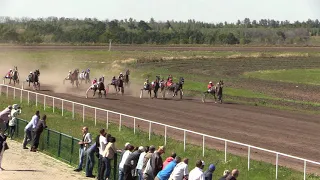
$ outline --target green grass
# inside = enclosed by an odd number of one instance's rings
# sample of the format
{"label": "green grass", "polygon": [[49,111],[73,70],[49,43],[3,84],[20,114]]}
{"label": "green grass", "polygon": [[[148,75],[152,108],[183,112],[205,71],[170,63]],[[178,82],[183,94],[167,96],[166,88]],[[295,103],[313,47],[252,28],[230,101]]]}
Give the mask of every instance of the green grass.
{"label": "green grass", "polygon": [[279,81],[284,82],[296,83],[305,84],[320,85],[320,69],[287,69],[289,70],[284,69],[282,70],[274,70],[260,71],[250,72],[244,73],[245,77],[262,79],[265,80]]}
{"label": "green grass", "polygon": [[[224,163],[224,153],[222,152],[206,148],[205,151],[205,157],[202,157],[202,148],[198,146],[187,144],[186,148],[186,152],[183,152],[183,143],[174,140],[168,137],[167,142],[167,152],[162,158],[166,158],[171,152],[175,151],[179,156],[191,158],[190,159],[189,169],[191,170],[194,166],[196,159],[204,159],[207,165],[206,169],[210,163],[214,163],[220,160],[213,178],[217,180],[225,169],[229,169],[238,168],[240,171],[240,175],[239,180],[243,179],[266,180],[274,179],[275,175],[275,166],[264,162],[251,160],[250,171],[247,170],[247,158],[227,154],[227,163]],[[72,113],[64,111],[64,117],[61,116],[61,110],[55,108],[55,113],[52,112],[52,108],[48,107],[47,106],[45,111],[39,103],[37,108],[33,102],[28,106],[24,101],[21,105],[23,109],[23,113],[20,117],[29,121],[33,114],[36,110],[40,110],[42,114],[47,114],[48,118],[47,123],[49,128],[65,133],[77,138],[81,138],[81,126],[88,126],[90,131],[93,135],[95,137],[100,128],[105,128],[106,124],[98,121],[97,126],[94,125],[93,119],[86,117],[84,124],[82,121],[82,116],[76,115],[74,120],[72,117]],[[137,130],[135,136],[133,133],[133,129],[122,127],[121,132],[120,132],[117,124],[109,124],[108,134],[110,133],[117,138],[117,147],[121,149],[125,142],[129,142],[136,146],[145,145],[150,145],[152,144],[158,146],[164,144],[164,137],[152,134],[150,142],[147,133]],[[60,155],[67,159],[71,159],[73,163],[77,163],[77,153],[78,149],[77,145],[74,145],[74,154],[70,157],[71,139],[64,139],[61,145],[63,148]],[[279,178],[287,180],[297,180],[303,178],[303,173],[283,167],[279,167]],[[50,138],[49,147],[52,148],[46,151],[55,158],[57,155],[58,140],[59,136],[54,133],[50,133]],[[19,102],[4,97],[6,96],[1,96],[0,105],[4,109],[8,104],[19,103]],[[314,180],[320,178],[313,175],[308,175],[307,178]],[[47,146],[46,141],[42,141],[42,146]],[[47,139],[46,133],[44,133],[42,139]]]}

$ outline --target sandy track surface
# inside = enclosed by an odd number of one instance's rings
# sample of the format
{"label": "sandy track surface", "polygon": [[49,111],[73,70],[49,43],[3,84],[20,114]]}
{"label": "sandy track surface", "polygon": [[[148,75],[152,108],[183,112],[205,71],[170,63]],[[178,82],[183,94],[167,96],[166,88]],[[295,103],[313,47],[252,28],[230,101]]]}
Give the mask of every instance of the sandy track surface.
{"label": "sandy track surface", "polygon": [[22,144],[15,141],[7,140],[10,149],[5,152],[3,161],[2,166],[5,170],[0,172],[0,180],[24,180],[29,179],[46,180],[50,179],[61,180],[81,180],[88,179],[83,174],[74,172],[73,168],[64,163],[54,159],[44,154],[38,152],[34,153],[27,150],[22,149]]}
{"label": "sandy track surface", "polygon": [[[320,52],[320,47],[179,47],[157,46],[129,46],[131,45],[125,46],[121,46],[114,45],[111,50],[124,51],[153,51],[157,50],[176,51],[229,51],[252,52],[285,52],[283,51],[290,52]],[[108,46],[0,46],[0,50],[55,50],[108,50]]]}

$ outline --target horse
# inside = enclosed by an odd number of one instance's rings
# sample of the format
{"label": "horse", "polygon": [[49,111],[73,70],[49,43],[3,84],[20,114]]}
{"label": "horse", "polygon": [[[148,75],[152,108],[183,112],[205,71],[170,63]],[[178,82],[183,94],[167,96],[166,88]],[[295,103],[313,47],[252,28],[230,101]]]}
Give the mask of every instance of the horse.
{"label": "horse", "polygon": [[78,76],[79,72],[79,69],[75,69],[74,72],[69,76],[71,77],[66,78],[63,80],[63,84],[65,84],[65,80],[70,80],[70,81],[72,85],[73,86],[74,86],[74,82],[76,82],[76,86],[79,87],[80,83],[79,82],[79,76],[78,78],[79,74]]}
{"label": "horse", "polygon": [[156,79],[154,82],[146,84],[146,86],[145,84],[141,90],[140,97],[141,99],[143,95],[143,91],[147,91],[151,99],[152,90],[154,93],[154,98],[157,98],[157,93],[160,86],[159,85],[159,81]]}
{"label": "horse", "polygon": [[121,77],[117,79],[116,84],[118,91],[117,89],[117,93],[121,91],[121,94],[124,95],[124,81],[122,77]]}
{"label": "horse", "polygon": [[220,80],[216,85],[215,87],[211,89],[204,92],[203,93],[202,98],[202,102],[205,103],[205,98],[206,100],[207,95],[213,95],[215,100],[215,103],[217,103],[216,101],[217,99],[216,94],[218,97],[218,99],[221,105],[222,101],[222,96],[223,84],[224,84],[222,80]]}
{"label": "horse", "polygon": [[27,79],[28,84],[29,82],[29,86],[30,88],[30,83],[33,83],[33,88],[36,90],[40,90],[40,84],[39,79],[40,73],[39,69],[36,70],[32,73],[34,74],[29,74],[28,78]]}
{"label": "horse", "polygon": [[101,99],[102,95],[101,91],[104,91],[104,94],[103,94],[105,97],[106,99],[107,92],[105,88],[105,86],[103,82],[98,82],[98,83],[89,87],[86,92],[86,98],[88,98],[88,92],[89,90],[93,90],[94,94],[93,93],[93,97],[95,96],[97,89],[99,92],[98,94]]}
{"label": "horse", "polygon": [[90,77],[90,71],[85,71],[84,76],[85,84],[86,84],[91,82]]}
{"label": "horse", "polygon": [[116,79],[112,79],[110,84],[107,85],[110,86],[110,85],[114,86],[116,93],[118,92],[118,80]]}
{"label": "horse", "polygon": [[124,82],[125,86],[129,86],[130,85],[129,82],[129,78],[130,72],[128,68],[125,73],[124,80]]}
{"label": "horse", "polygon": [[15,86],[16,83],[19,84],[19,75],[18,71],[17,66],[15,66],[13,72],[12,79]]}
{"label": "horse", "polygon": [[166,84],[168,83],[163,81],[163,82],[159,84],[163,84],[159,87],[161,87],[162,97],[163,98],[165,98],[166,91],[172,92],[173,93],[173,97],[177,96],[179,91],[180,93],[180,99],[182,99],[183,94],[183,90],[184,78],[182,77],[181,76],[178,83],[173,83],[169,86]]}

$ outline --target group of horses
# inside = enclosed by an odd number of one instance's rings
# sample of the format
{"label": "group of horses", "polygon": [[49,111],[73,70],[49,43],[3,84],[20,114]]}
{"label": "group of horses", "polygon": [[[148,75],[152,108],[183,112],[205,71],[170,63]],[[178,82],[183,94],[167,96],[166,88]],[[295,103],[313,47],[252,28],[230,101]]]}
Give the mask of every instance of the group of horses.
{"label": "group of horses", "polygon": [[[89,71],[85,71],[81,73],[80,73],[79,69],[75,69],[70,75],[71,76],[69,76],[64,79],[63,80],[63,84],[65,84],[65,81],[68,80],[69,80],[73,87],[74,86],[79,87],[82,82],[85,81],[85,85],[86,84],[90,83],[90,73]],[[80,83],[79,81],[80,79]]]}
{"label": "group of horses", "polygon": [[[31,82],[34,90],[40,90],[40,83],[39,79],[40,73],[39,69],[36,69],[34,72],[30,73],[26,79],[26,82],[28,82],[30,88]],[[6,75],[4,78],[5,79],[9,79],[9,83],[10,85],[12,80],[13,82],[14,87],[15,85],[20,83],[20,77],[17,66],[14,66],[13,70],[7,74]]]}

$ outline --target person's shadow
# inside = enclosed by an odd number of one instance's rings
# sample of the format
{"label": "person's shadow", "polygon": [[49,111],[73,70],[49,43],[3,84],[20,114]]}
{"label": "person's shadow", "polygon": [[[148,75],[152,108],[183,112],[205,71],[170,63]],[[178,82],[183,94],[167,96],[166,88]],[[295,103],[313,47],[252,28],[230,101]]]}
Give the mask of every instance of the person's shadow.
{"label": "person's shadow", "polygon": [[18,170],[5,170],[7,169],[3,170],[4,171],[9,171],[22,172],[43,172],[45,171],[39,170],[22,170],[24,169]]}

